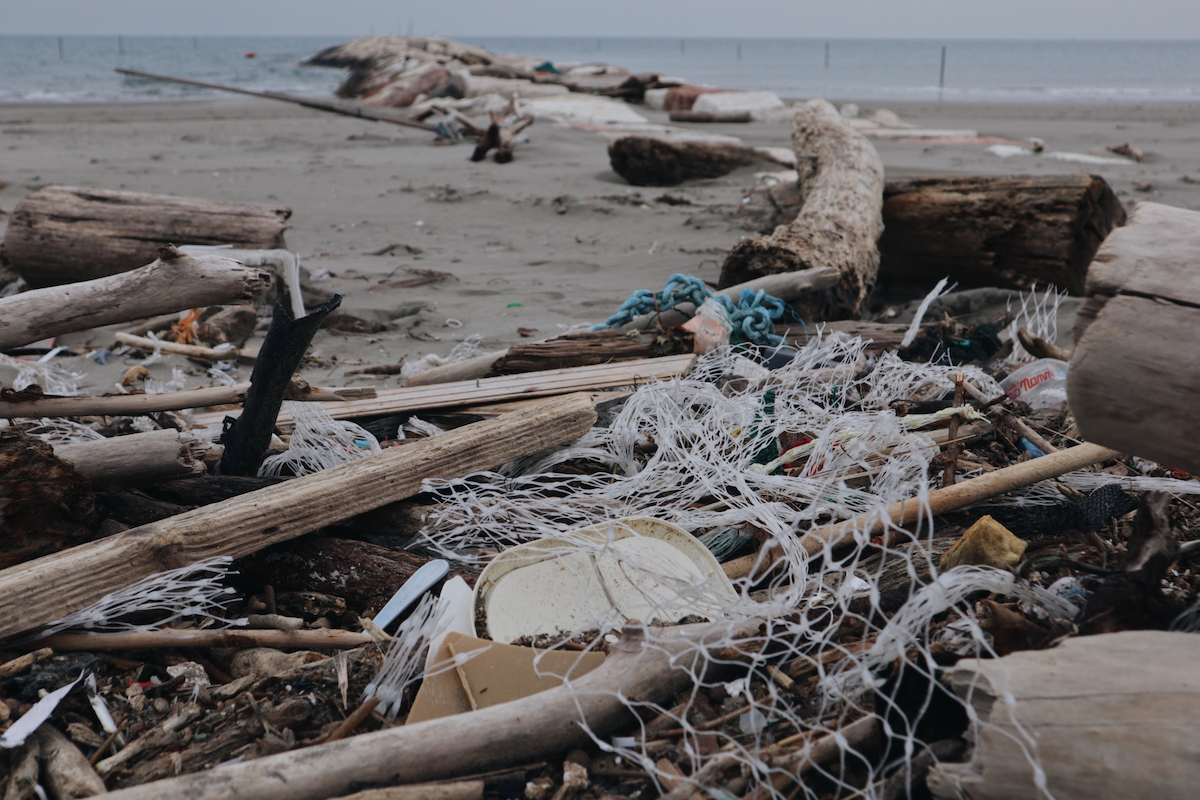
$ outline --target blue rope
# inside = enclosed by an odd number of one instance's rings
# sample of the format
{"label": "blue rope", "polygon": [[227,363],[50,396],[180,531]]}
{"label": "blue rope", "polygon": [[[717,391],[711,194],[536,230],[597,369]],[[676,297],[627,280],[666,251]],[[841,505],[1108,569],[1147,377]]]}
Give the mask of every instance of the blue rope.
{"label": "blue rope", "polygon": [[762,291],[744,290],[736,303],[726,296],[714,294],[701,279],[676,273],[670,277],[661,292],[655,293],[648,290],[636,290],[604,324],[594,326],[592,330],[619,328],[639,316],[669,310],[682,303],[689,303],[699,307],[707,298],[714,298],[724,309],[733,327],[733,335],[742,341],[774,347],[781,345],[784,340],[774,332],[775,324],[792,311],[785,302]]}

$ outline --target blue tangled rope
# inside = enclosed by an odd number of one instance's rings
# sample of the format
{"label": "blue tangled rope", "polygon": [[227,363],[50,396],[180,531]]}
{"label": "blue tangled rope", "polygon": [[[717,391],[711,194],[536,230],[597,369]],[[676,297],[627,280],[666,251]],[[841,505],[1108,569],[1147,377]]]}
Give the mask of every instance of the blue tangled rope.
{"label": "blue tangled rope", "polygon": [[669,310],[682,303],[691,303],[698,308],[706,299],[713,298],[723,307],[733,328],[733,335],[741,341],[778,348],[785,340],[774,332],[775,324],[792,311],[785,302],[762,291],[744,290],[736,303],[726,296],[714,294],[701,279],[676,273],[667,280],[663,291],[656,293],[646,290],[636,290],[605,323],[594,326],[592,330],[619,328],[639,316]]}

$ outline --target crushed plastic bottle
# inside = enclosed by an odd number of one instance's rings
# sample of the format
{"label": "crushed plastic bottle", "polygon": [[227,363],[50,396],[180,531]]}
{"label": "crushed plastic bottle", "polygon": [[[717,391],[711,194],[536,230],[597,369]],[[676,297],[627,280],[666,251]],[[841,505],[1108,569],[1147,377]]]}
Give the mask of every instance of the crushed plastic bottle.
{"label": "crushed plastic bottle", "polygon": [[1068,364],[1058,359],[1043,358],[1029,363],[1016,370],[1000,382],[1000,386],[1010,398],[1024,402],[1034,409],[1059,408],[1067,399],[1067,382]]}

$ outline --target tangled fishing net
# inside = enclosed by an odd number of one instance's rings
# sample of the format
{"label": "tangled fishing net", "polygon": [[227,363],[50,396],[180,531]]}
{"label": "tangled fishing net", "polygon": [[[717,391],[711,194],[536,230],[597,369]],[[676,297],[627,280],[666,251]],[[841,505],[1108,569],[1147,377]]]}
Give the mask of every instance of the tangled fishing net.
{"label": "tangled fishing net", "polygon": [[[580,536],[585,525],[603,531],[625,518],[652,517],[679,525],[726,558],[756,539],[781,557],[767,579],[756,581],[675,574],[666,566],[627,557],[620,563],[631,583],[669,588],[670,592],[643,592],[638,613],[601,613],[571,629],[541,630],[533,639],[552,649],[570,641],[591,647],[639,628],[652,648],[661,624],[706,624],[711,634],[672,659],[688,672],[692,689],[661,702],[621,697],[640,719],[668,718],[683,737],[674,754],[685,756],[693,783],[707,798],[732,796],[716,786],[759,786],[759,797],[879,797],[892,770],[912,762],[934,735],[927,730],[940,689],[938,651],[985,657],[997,655],[970,597],[984,591],[1007,598],[1031,616],[1066,626],[1082,612],[1071,580],[1037,582],[987,567],[960,567],[939,573],[932,547],[934,532],[926,498],[938,482],[929,466],[940,448],[926,428],[939,415],[896,416],[893,400],[938,400],[953,394],[955,372],[990,398],[1002,393],[995,381],[977,368],[906,362],[890,353],[868,359],[862,339],[819,334],[786,367],[767,373],[728,346],[703,356],[687,378],[640,386],[613,416],[573,444],[460,479],[426,481],[424,488],[439,501],[410,547],[477,570],[514,545],[552,540],[558,548],[596,560],[620,558],[617,536]],[[596,746],[644,769],[664,789],[680,779],[659,760],[663,743],[644,725],[630,737],[593,733]],[[889,538],[888,506],[913,497],[925,506],[915,537]],[[884,753],[840,732],[858,719],[883,721]],[[850,529],[842,542],[804,540],[809,529],[850,520]],[[1049,293],[1022,314],[1022,325],[1051,318],[1056,300]],[[1080,488],[1104,485],[1113,477],[1080,471],[1060,480]],[[394,672],[405,686],[420,677],[411,653]],[[827,733],[838,753],[818,759],[807,747]],[[698,721],[699,710],[738,721],[724,728]],[[1020,493],[1025,499],[1060,491],[1046,480]],[[1025,753],[1039,776],[1037,742],[1023,733]],[[983,726],[969,705],[954,699],[960,714]],[[1183,628],[1195,627],[1193,612],[1177,622]],[[915,706],[908,688],[923,685]],[[382,675],[376,690],[395,682]],[[614,609],[629,604],[608,596]]]}

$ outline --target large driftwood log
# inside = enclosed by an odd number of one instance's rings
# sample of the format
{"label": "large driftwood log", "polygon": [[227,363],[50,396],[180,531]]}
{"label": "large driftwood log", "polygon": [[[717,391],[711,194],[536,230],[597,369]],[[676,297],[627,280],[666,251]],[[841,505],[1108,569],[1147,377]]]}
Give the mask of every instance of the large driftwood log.
{"label": "large driftwood log", "polygon": [[608,152],[612,169],[632,184],[638,186],[673,186],[692,179],[720,177],[739,167],[746,166],[761,160],[774,160],[766,152],[740,144],[724,141],[668,140],[649,136],[639,135],[620,138],[609,144]]}
{"label": "large driftwood log", "polygon": [[0,616],[0,639],[43,625],[81,608],[148,575],[220,555],[239,557],[354,515],[418,493],[425,478],[454,477],[528,455],[584,435],[597,417],[590,399],[575,395],[546,401],[535,408],[467,426],[399,448],[392,448],[350,463],[137,528],[0,571],[0,608],[21,609],[21,613]]}
{"label": "large driftwood log", "polygon": [[529,697],[466,714],[456,715],[373,733],[114,792],[112,800],[148,800],[173,796],[204,800],[316,800],[342,795],[363,784],[408,784],[454,778],[536,760],[591,741],[590,734],[602,736],[632,719],[625,698],[641,703],[662,702],[692,683],[692,670],[703,670],[701,654],[718,650],[730,635],[745,636],[759,629],[757,620],[738,624],[681,626],[655,633],[648,639],[635,629],[627,631],[601,666],[573,682],[571,687],[561,686]]}
{"label": "large driftwood log", "polygon": [[[1077,293],[1082,291],[1088,267],[1101,242],[1113,228],[1125,224],[1126,211],[1107,182],[1100,176],[1080,173],[1048,176],[973,176],[931,177],[886,182],[883,209],[884,232],[880,239],[880,280],[936,280],[948,275],[962,286],[994,286],[1023,289],[1050,284]],[[801,196],[796,182],[786,182],[756,192],[744,211],[759,231],[768,232],[795,219],[801,206]]]}
{"label": "large driftwood log", "polygon": [[1060,176],[942,177],[890,182],[885,189],[883,211],[885,230],[879,241],[881,276],[937,280],[947,275],[963,286],[993,286],[1027,289],[1036,284],[1052,284],[1077,294],[1083,291],[1089,263],[1110,230],[1125,223],[1125,210],[1109,185],[1099,176],[1080,173]]}
{"label": "large driftwood log", "polygon": [[15,206],[4,237],[3,259],[33,287],[43,287],[94,279],[123,272],[151,260],[160,246],[167,244],[233,245],[247,249],[280,249],[291,208],[247,203],[230,203],[153,194],[50,185],[28,195]]}
{"label": "large driftwood log", "polygon": [[149,485],[154,483],[205,474],[205,467],[203,459],[207,446],[194,439],[186,439],[173,429],[154,431],[70,445],[61,445],[54,448],[55,455],[72,464],[90,481],[93,490],[109,492]]}
{"label": "large driftwood log", "polygon": [[[949,682],[956,693],[975,708],[981,723],[968,733],[975,745],[974,759],[964,764],[940,764],[931,771],[928,782],[934,797],[944,800],[968,796],[976,800],[1017,800],[1051,796],[1060,800],[1123,800],[1137,797],[1176,800],[1195,797],[1200,778],[1200,696],[1200,636],[1157,631],[1140,631],[1071,638],[1052,650],[1019,652],[997,660],[965,659],[949,671]],[[1033,763],[1034,759],[1045,775],[1047,793],[1038,792]]]}
{"label": "large driftwood log", "polygon": [[875,283],[880,256],[876,243],[883,229],[882,211],[883,167],[878,153],[865,136],[850,126],[829,102],[814,99],[797,108],[792,134],[803,204],[797,217],[791,224],[777,228],[770,236],[752,236],[735,245],[724,263],[719,281],[724,287],[764,275],[816,267],[834,267],[841,275],[839,286],[817,297],[806,318],[858,318]]}
{"label": "large driftwood log", "polygon": [[136,270],[69,285],[29,291],[0,300],[0,349],[10,349],[56,335],[202,306],[249,302],[269,288],[272,282],[272,273],[246,267],[232,260],[215,256],[190,257],[168,245],[158,249],[158,260]]}
{"label": "large driftwood log", "polygon": [[514,374],[550,369],[558,369],[647,358],[665,354],[650,334],[624,333],[614,330],[572,332],[549,340],[514,344],[492,366],[486,377]]}
{"label": "large driftwood log", "polygon": [[1128,225],[1113,232],[1099,249],[1086,282],[1088,299],[1080,309],[1074,331],[1076,343],[1068,375],[1068,399],[1082,435],[1126,452],[1192,471],[1200,471],[1200,419],[1195,412],[1200,399],[1200,342],[1195,335],[1200,317],[1200,212],[1141,202],[1135,209]]}

